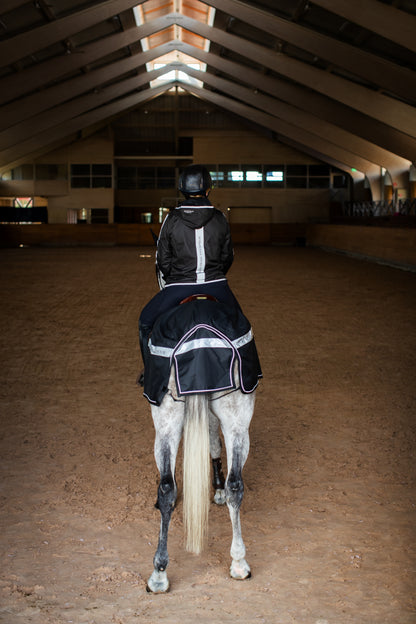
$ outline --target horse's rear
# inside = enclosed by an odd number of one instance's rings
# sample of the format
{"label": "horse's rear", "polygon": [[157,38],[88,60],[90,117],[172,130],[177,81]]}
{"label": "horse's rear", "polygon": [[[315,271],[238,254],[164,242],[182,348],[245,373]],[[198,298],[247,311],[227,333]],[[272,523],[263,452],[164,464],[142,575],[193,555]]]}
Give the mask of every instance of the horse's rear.
{"label": "horse's rear", "polygon": [[[181,399],[177,396],[173,374],[170,383],[170,389],[160,406],[152,406],[152,415],[156,431],[155,448],[155,458],[160,474],[157,503],[161,516],[161,521],[158,546],[154,559],[154,570],[148,582],[148,590],[156,593],[167,592],[169,585],[166,570],[169,560],[167,546],[168,530],[172,512],[175,506],[177,494],[175,470],[177,452],[183,432],[183,509],[186,549],[197,554],[202,551],[207,536],[211,473],[211,461],[217,469],[215,473],[215,502],[227,502],[232,524],[233,534],[231,549],[232,564],[229,572],[234,579],[245,579],[251,575],[250,568],[245,559],[245,546],[241,535],[240,511],[244,490],[242,471],[249,452],[249,427],[254,408],[255,392],[244,394],[239,390],[206,394],[193,394]],[[227,477],[222,484],[222,473],[218,469],[221,452],[221,440],[218,427],[221,427],[226,448],[227,462]]]}
{"label": "horse's rear", "polygon": [[[161,516],[159,540],[154,559],[154,570],[148,582],[148,590],[156,593],[168,591],[169,585],[166,570],[169,560],[167,546],[169,524],[177,496],[175,476],[176,459],[180,440],[184,435],[183,484],[183,507],[186,549],[200,554],[207,536],[211,466],[210,456],[214,471],[215,502],[228,505],[233,531],[230,574],[233,578],[244,579],[250,577],[250,568],[245,559],[245,548],[241,533],[240,511],[244,490],[242,472],[249,450],[249,427],[254,408],[256,385],[261,374],[251,329],[247,330],[245,317],[231,338],[223,333],[215,324],[226,311],[217,303],[208,302],[202,307],[198,302],[198,308],[185,306],[194,324],[176,346],[172,347],[170,318],[162,319],[159,333],[154,331],[152,337],[154,354],[161,362],[154,370],[159,376],[165,365],[164,358],[170,363],[168,384],[160,377],[161,394],[153,388],[155,400],[151,401],[152,386],[148,383],[149,393],[145,394],[150,401],[155,429],[155,458],[160,474],[157,503]],[[227,460],[227,474],[224,480],[221,468],[221,448],[220,427],[225,441]],[[171,342],[167,346],[157,343],[165,330]],[[209,310],[216,321],[206,321]],[[204,322],[200,322],[199,314],[203,315]]]}

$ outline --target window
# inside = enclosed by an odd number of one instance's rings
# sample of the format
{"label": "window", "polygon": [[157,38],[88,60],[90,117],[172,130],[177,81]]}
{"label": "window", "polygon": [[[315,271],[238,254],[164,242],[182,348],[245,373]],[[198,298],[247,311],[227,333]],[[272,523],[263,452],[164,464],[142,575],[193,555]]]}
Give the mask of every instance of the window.
{"label": "window", "polygon": [[137,188],[137,167],[119,167],[117,170],[117,188],[123,190],[131,190]]}
{"label": "window", "polygon": [[330,186],[330,177],[311,177],[310,175],[309,180],[309,188],[329,188]]}
{"label": "window", "polygon": [[24,164],[11,170],[11,180],[33,180],[33,165],[29,164]]}
{"label": "window", "polygon": [[[225,187],[239,187],[243,178],[243,171],[241,171],[239,165],[223,165],[219,164],[217,170],[218,171],[213,171],[215,178],[215,185],[220,188]],[[214,165],[210,167],[214,170]]]}
{"label": "window", "polygon": [[287,176],[286,181],[286,188],[307,188],[307,177],[302,177],[300,176],[296,177],[292,176],[292,177]]}
{"label": "window", "polygon": [[329,165],[321,164],[317,165],[309,165],[309,188],[330,188],[330,175],[331,169]]}
{"label": "window", "polygon": [[176,188],[175,167],[119,167],[117,170],[117,188],[121,190]]}
{"label": "window", "polygon": [[137,167],[136,170],[137,185],[136,188],[141,189],[155,189],[156,167]]}
{"label": "window", "polygon": [[317,165],[309,165],[309,176],[329,176],[330,174],[330,166],[326,165],[322,165],[321,164]]}
{"label": "window", "polygon": [[156,184],[155,188],[175,188],[176,186],[175,167],[157,167],[156,174]]}
{"label": "window", "polygon": [[262,166],[252,165],[243,166],[244,182],[244,186],[255,187],[261,187],[262,185],[263,175],[262,170]]}
{"label": "window", "polygon": [[333,176],[333,188],[337,189],[342,188],[347,188],[348,186],[348,177],[345,175],[341,174],[337,174]]}
{"label": "window", "polygon": [[296,164],[297,165],[286,165],[286,188],[307,188],[307,184],[308,180],[307,178],[308,170],[308,166]]}
{"label": "window", "polygon": [[213,187],[223,186],[224,178],[224,171],[218,171],[216,165],[207,165],[207,167],[211,176]]}
{"label": "window", "polygon": [[14,198],[13,203],[14,207],[21,208],[31,208],[34,206],[33,199],[32,197],[18,197]]}
{"label": "window", "polygon": [[291,176],[307,176],[307,165],[286,165],[286,174],[288,177]]}
{"label": "window", "polygon": [[284,170],[284,165],[264,165],[264,174],[265,186],[268,187],[283,188],[285,179]]}
{"label": "window", "polygon": [[64,164],[35,164],[35,180],[67,180],[67,166]]}
{"label": "window", "polygon": [[71,188],[112,188],[112,164],[71,164]]}
{"label": "window", "polygon": [[97,209],[91,209],[91,222],[92,224],[103,223],[108,223],[108,209],[99,209],[95,208]]}

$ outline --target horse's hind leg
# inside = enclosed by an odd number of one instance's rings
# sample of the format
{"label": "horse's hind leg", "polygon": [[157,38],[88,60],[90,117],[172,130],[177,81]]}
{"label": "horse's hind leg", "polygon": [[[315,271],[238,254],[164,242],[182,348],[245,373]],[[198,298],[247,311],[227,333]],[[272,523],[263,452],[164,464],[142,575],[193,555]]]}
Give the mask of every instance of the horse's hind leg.
{"label": "horse's hind leg", "polygon": [[160,476],[160,481],[158,489],[157,506],[160,511],[161,519],[158,546],[153,560],[154,570],[148,581],[147,590],[156,593],[166,592],[169,587],[169,583],[166,571],[169,561],[167,546],[168,531],[172,513],[176,502],[177,492],[175,477],[175,468],[177,452],[183,429],[184,409],[182,402],[174,401],[168,394],[160,407],[152,406],[152,415],[156,432],[155,445],[155,457]]}
{"label": "horse's hind leg", "polygon": [[215,491],[214,502],[219,505],[223,505],[226,501],[225,494],[225,478],[222,469],[221,454],[222,446],[219,431],[219,420],[210,409],[209,418],[210,453],[211,457],[213,470],[213,479],[212,484]]}
{"label": "horse's hind leg", "polygon": [[225,486],[226,498],[232,524],[233,536],[231,548],[230,552],[232,559],[230,570],[230,574],[233,578],[240,579],[250,578],[251,574],[250,568],[245,558],[246,551],[242,536],[240,516],[240,507],[242,502],[244,491],[244,486],[242,476],[242,469],[247,457],[244,450],[245,442],[243,438],[236,438],[233,443],[231,454],[231,468],[228,473]]}
{"label": "horse's hind leg", "polygon": [[215,402],[215,410],[220,420],[225,442],[227,453],[228,472],[225,487],[226,500],[232,524],[233,534],[231,549],[230,553],[232,558],[230,573],[233,578],[240,579],[250,578],[251,574],[250,568],[245,558],[246,551],[241,532],[240,509],[243,498],[244,490],[242,471],[248,456],[249,448],[249,427],[254,407],[254,394],[243,394],[239,392],[235,392]]}

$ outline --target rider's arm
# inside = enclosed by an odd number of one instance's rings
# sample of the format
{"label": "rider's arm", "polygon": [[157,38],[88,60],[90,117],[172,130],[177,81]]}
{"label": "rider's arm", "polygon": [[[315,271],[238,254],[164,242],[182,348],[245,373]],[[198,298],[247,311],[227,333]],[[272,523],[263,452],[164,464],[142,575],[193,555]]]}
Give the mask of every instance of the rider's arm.
{"label": "rider's arm", "polygon": [[224,215],[223,215],[225,226],[223,223],[224,231],[224,245],[223,243],[221,258],[223,269],[224,275],[229,270],[233,262],[234,254],[229,225]]}
{"label": "rider's arm", "polygon": [[157,270],[161,275],[164,283],[165,282],[170,273],[172,256],[171,255],[171,250],[169,238],[169,215],[168,215],[162,225],[159,236],[157,245],[156,260]]}

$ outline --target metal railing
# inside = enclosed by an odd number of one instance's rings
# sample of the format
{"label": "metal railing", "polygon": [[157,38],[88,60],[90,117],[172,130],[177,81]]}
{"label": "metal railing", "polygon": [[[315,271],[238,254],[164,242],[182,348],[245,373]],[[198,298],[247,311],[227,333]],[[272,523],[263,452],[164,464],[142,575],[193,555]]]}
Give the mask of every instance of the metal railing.
{"label": "metal railing", "polygon": [[368,201],[357,202],[355,201],[343,202],[343,216],[353,218],[361,218],[365,219],[372,218],[388,217],[397,215],[410,216],[416,217],[416,198],[412,199],[400,199],[396,201],[390,200]]}

